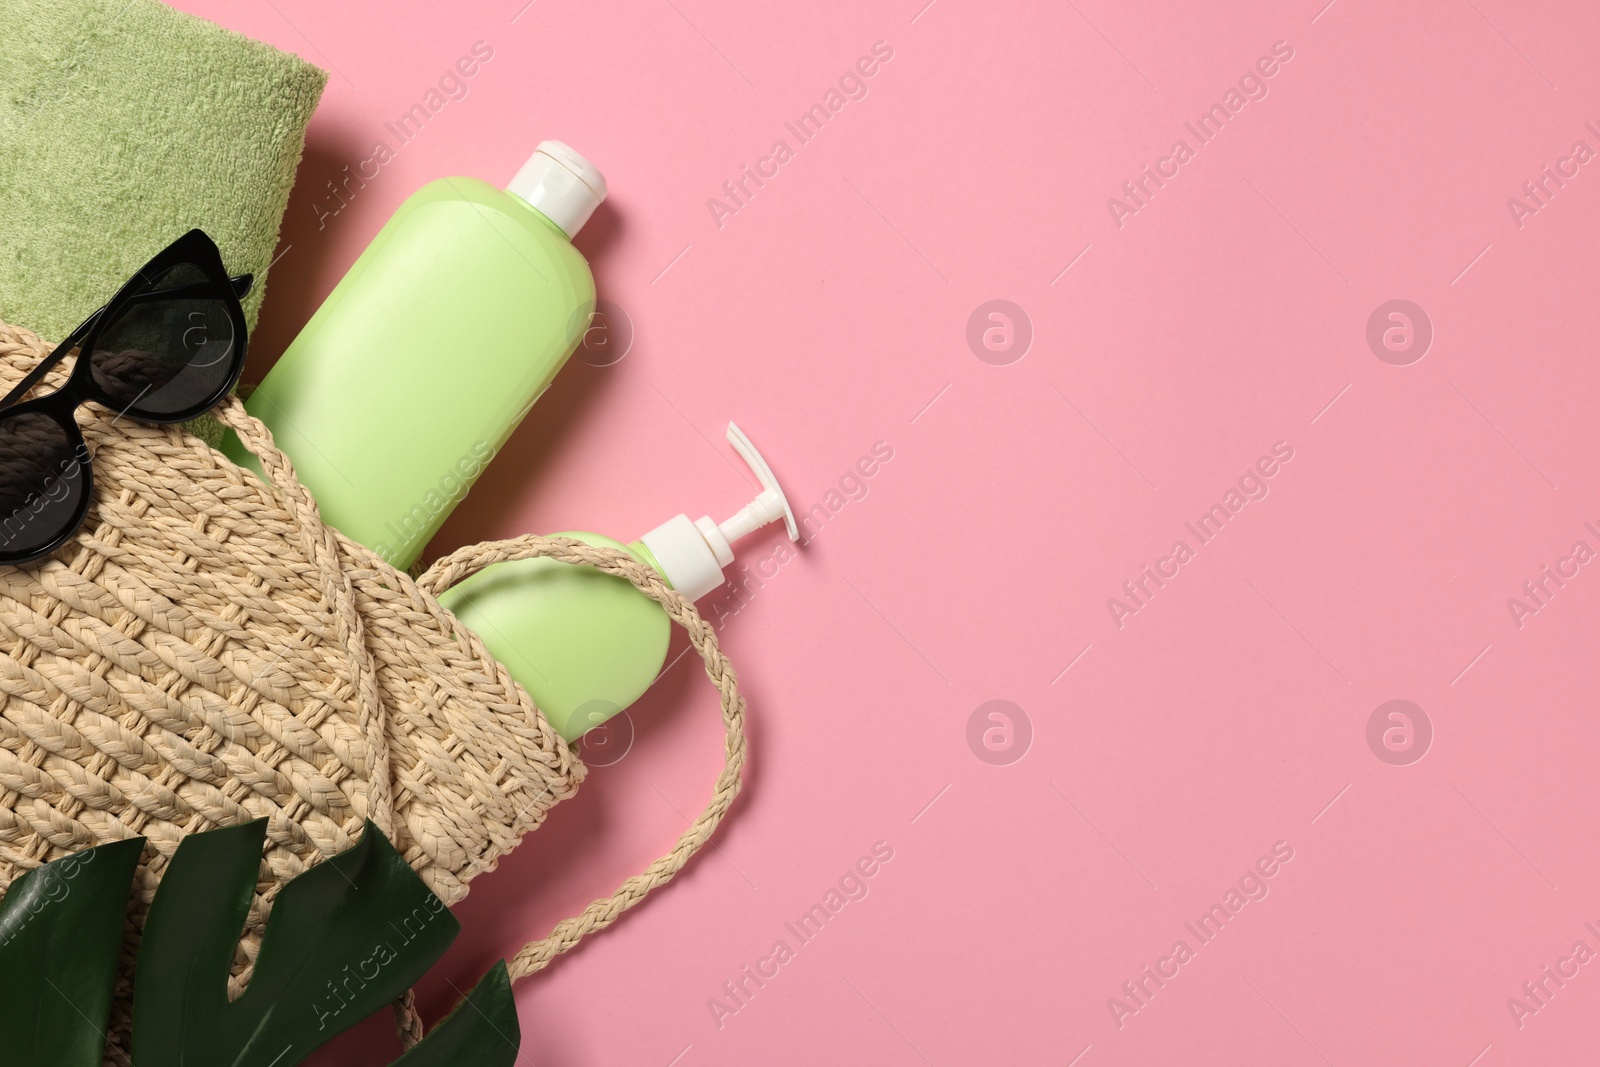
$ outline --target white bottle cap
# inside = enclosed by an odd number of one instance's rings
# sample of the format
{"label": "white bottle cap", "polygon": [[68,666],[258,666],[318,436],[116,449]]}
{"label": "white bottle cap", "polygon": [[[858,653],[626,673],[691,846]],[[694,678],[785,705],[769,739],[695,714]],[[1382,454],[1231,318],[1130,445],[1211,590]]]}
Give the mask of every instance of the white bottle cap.
{"label": "white bottle cap", "polygon": [[552,221],[571,237],[577,233],[607,195],[607,185],[604,177],[596,167],[564,143],[544,140],[507,186],[507,190],[521,198]]}
{"label": "white bottle cap", "polygon": [[724,583],[723,569],[734,560],[731,543],[782,517],[791,541],[800,541],[796,518],[770,467],[741,430],[730,421],[726,437],[754,472],[764,489],[750,504],[719,525],[706,516],[694,521],[681,513],[640,538],[662,569],[663,576],[688,600],[698,600]]}

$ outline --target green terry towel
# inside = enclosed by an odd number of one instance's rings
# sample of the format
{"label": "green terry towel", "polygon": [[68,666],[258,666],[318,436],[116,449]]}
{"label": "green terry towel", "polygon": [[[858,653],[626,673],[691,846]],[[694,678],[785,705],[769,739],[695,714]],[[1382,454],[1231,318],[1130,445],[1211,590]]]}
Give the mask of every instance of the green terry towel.
{"label": "green terry towel", "polygon": [[216,240],[230,273],[254,273],[257,283],[243,306],[253,328],[309,119],[326,81],[326,73],[302,60],[151,0],[0,0],[0,27],[5,32],[8,60],[0,65],[0,317],[54,340],[64,336],[158,250],[192,227],[202,227]]}

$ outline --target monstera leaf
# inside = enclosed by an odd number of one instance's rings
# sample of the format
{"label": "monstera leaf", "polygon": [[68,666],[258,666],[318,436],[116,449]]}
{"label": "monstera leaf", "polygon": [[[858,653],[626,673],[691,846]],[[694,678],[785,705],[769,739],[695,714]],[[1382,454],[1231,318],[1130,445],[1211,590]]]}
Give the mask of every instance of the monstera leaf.
{"label": "monstera leaf", "polygon": [[0,1048],[0,1061],[54,1067],[99,1067],[127,913],[129,888],[144,843],[140,838],[101,846],[36,868],[15,881],[0,904]]}
{"label": "monstera leaf", "polygon": [[[287,882],[274,903],[249,985],[242,996],[230,1002],[227,987],[233,956],[252,901],[266,829],[265,820],[186,837],[173,857],[151,906],[136,962],[131,1055],[136,1067],[216,1064],[231,1067],[292,1067],[321,1045],[400,995],[446,950],[460,926],[370,822],[358,845]],[[131,879],[143,842],[137,839],[99,847],[46,865],[16,881],[0,907],[0,1059],[40,1067],[96,1067],[100,1063]],[[396,1063],[396,1067],[510,1067],[521,1037],[503,960],[441,1024]]]}

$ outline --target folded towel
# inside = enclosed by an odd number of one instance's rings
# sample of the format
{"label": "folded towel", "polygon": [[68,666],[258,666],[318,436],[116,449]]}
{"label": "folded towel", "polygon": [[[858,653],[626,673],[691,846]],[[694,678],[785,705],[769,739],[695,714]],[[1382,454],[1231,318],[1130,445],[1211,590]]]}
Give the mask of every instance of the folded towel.
{"label": "folded towel", "polygon": [[9,60],[0,65],[0,317],[59,340],[156,251],[192,227],[202,227],[216,240],[230,273],[254,272],[257,282],[244,306],[253,327],[309,120],[327,75],[303,60],[150,0],[0,0]]}

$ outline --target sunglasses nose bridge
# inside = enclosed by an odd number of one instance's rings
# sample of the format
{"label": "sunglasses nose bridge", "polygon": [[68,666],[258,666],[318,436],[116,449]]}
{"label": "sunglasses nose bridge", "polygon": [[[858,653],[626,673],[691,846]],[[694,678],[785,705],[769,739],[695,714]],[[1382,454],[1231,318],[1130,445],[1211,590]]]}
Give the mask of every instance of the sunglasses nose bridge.
{"label": "sunglasses nose bridge", "polygon": [[87,401],[102,399],[97,396],[88,360],[79,351],[72,356],[75,362],[70,372],[58,388],[35,399],[33,409],[48,413],[72,427],[76,427],[74,412]]}
{"label": "sunglasses nose bridge", "polygon": [[[44,498],[35,492],[24,501],[27,509],[42,498],[75,511],[48,543],[22,544],[27,531],[10,529],[20,511],[0,516],[0,565],[21,563],[40,558],[64,544],[87,515],[93,484],[92,456],[75,412],[90,400],[121,416],[128,415],[142,422],[169,424],[189,420],[215,405],[234,386],[244,366],[249,331],[238,299],[251,291],[251,275],[228,278],[217,249],[203,231],[195,230],[174,242],[137,272],[108,303],[95,311],[72,334],[0,400],[0,428],[9,421],[43,417],[60,427],[67,439],[40,426],[11,425],[19,440],[7,443],[0,432],[0,506],[18,485],[6,485],[5,471],[30,458],[38,460],[39,449],[25,439],[29,433],[50,439],[63,472],[47,485]],[[181,343],[207,346],[218,326],[226,326],[225,342],[213,360],[194,360],[198,348],[189,349],[176,371],[168,360],[165,376],[129,376],[129,370],[139,371],[136,356],[172,355],[171,347],[146,351],[138,339],[127,337],[125,316],[142,305],[207,298],[221,306],[211,314],[192,307]],[[75,361],[59,387],[27,400],[69,357]],[[208,370],[212,372],[165,397],[180,372]],[[95,370],[102,336],[111,338],[108,360]],[[183,282],[169,291],[159,288],[160,281],[171,276]],[[50,507],[50,528],[63,518],[61,508]],[[74,487],[64,473],[69,467],[80,475]],[[156,397],[168,406],[150,410]]]}

